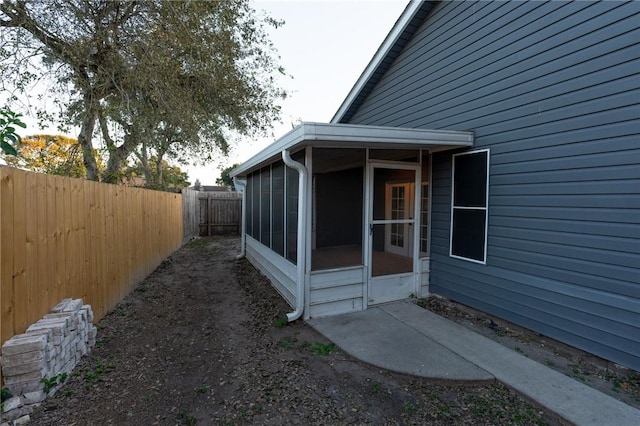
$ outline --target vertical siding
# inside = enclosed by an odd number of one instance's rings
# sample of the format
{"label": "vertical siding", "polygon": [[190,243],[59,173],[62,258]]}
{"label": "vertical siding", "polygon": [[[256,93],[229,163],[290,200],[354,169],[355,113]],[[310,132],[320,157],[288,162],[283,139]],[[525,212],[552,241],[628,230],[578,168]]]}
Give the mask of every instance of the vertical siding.
{"label": "vertical siding", "polygon": [[528,327],[621,364],[640,370],[640,33],[640,2],[468,2],[440,2],[354,115],[350,123],[455,130],[474,130],[477,147],[491,149],[487,266],[449,258],[451,153],[434,154],[430,290]]}
{"label": "vertical siding", "polygon": [[0,165],[0,344],[25,330],[64,298],[82,298],[84,302],[92,305],[96,321],[100,319],[140,281],[182,244],[182,197],[177,194],[118,186],[57,176],[33,173]]}

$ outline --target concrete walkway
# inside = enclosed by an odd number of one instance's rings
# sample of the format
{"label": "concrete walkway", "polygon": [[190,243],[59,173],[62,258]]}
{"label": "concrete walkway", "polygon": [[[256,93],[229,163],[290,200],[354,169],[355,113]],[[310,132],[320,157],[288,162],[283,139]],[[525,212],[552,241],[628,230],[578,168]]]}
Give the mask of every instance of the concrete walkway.
{"label": "concrete walkway", "polygon": [[349,354],[359,359],[387,370],[436,379],[475,381],[497,380],[520,392],[561,417],[577,425],[597,425],[640,426],[640,411],[613,398],[528,358],[504,346],[408,301],[402,301],[370,308],[361,312],[309,320],[310,325]]}

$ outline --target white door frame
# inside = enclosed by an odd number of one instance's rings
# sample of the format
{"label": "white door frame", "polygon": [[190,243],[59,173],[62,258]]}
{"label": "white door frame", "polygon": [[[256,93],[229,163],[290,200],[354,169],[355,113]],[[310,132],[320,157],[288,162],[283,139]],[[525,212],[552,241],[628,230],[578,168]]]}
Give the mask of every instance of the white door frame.
{"label": "white door frame", "polygon": [[[402,221],[397,219],[391,221],[395,224],[405,224],[412,225],[403,228],[402,236],[403,238],[403,248],[397,248],[393,243],[392,234],[393,228],[388,226],[385,230],[385,251],[408,257],[412,256],[413,240],[410,234],[414,223],[413,218],[414,208],[415,184],[409,181],[387,182],[385,185],[385,217],[391,217],[393,205],[393,187],[403,187],[405,190],[405,205],[403,212],[405,216]],[[405,223],[405,219],[410,222]]]}
{"label": "white door frame", "polygon": [[[382,303],[407,297],[411,294],[417,295],[420,283],[419,244],[420,220],[420,203],[415,201],[421,198],[421,168],[419,164],[402,162],[378,161],[370,161],[367,165],[366,173],[365,214],[366,219],[364,224],[365,248],[364,259],[367,272],[367,287],[365,303],[370,304]],[[412,272],[376,277],[372,277],[373,225],[383,225],[390,223],[406,223],[412,225],[413,239],[412,250],[413,268]],[[374,172],[376,168],[383,169],[405,170],[414,171],[413,190],[414,188],[413,219],[397,220],[374,220],[373,215],[374,183]],[[409,290],[408,294],[391,295],[380,298],[371,296],[376,287],[383,285],[389,285],[401,287],[405,293]]]}

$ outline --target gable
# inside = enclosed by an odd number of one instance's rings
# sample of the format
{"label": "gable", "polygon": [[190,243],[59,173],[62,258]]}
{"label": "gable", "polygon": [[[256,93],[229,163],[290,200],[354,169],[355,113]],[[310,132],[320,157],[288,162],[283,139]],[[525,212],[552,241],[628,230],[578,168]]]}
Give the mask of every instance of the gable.
{"label": "gable", "polygon": [[[589,114],[613,107],[626,108],[634,102],[627,96],[621,95],[637,88],[632,77],[638,69],[631,59],[637,56],[638,20],[638,4],[611,2],[468,2],[439,2],[377,82],[375,87],[361,93],[358,102],[338,121],[359,124],[458,130],[478,129],[499,122],[518,120],[513,127],[526,127],[534,117],[538,123],[556,118]],[[613,92],[621,94],[615,99],[607,99],[599,104],[585,104]],[[506,130],[510,123],[491,131]],[[615,84],[615,89],[601,86]],[[572,111],[574,104],[582,104]]]}
{"label": "gable", "polygon": [[410,1],[405,10],[392,29],[348,95],[331,121],[333,123],[348,122],[368,95],[375,87],[413,36],[419,27],[425,20],[438,1]]}

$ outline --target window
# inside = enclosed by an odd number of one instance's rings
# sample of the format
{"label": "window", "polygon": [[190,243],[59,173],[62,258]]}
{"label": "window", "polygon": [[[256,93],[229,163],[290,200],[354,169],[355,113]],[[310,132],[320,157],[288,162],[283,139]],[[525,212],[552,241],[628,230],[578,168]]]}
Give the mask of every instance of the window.
{"label": "window", "polygon": [[260,201],[261,205],[260,212],[260,242],[267,247],[271,247],[271,219],[270,215],[271,211],[271,174],[270,165],[261,169],[260,176],[260,192],[261,190]]}
{"label": "window", "polygon": [[450,246],[450,256],[486,264],[488,192],[489,150],[482,150],[453,155],[452,186],[452,200]]}
{"label": "window", "polygon": [[251,178],[252,183],[251,186],[252,202],[251,206],[252,212],[251,216],[252,218],[252,225],[251,227],[252,231],[251,236],[259,241],[260,233],[260,171],[252,173]]}
{"label": "window", "polygon": [[286,199],[286,220],[285,224],[286,228],[286,258],[292,262],[297,264],[297,236],[298,214],[298,188],[299,184],[298,179],[298,171],[287,166],[286,169],[285,183],[286,187],[285,193]]}
{"label": "window", "polygon": [[272,165],[272,249],[281,256],[284,256],[284,211],[285,201],[284,192],[285,186],[284,184],[285,168],[284,164],[281,160]]}
{"label": "window", "polygon": [[253,196],[252,192],[254,177],[252,173],[247,176],[247,181],[245,189],[245,202],[246,200],[245,212],[246,216],[245,221],[246,231],[247,235],[253,236],[253,223],[252,219],[253,211]]}
{"label": "window", "polygon": [[422,168],[420,212],[420,256],[429,256],[429,192],[430,168],[430,158],[428,152],[425,152],[422,157]]}

